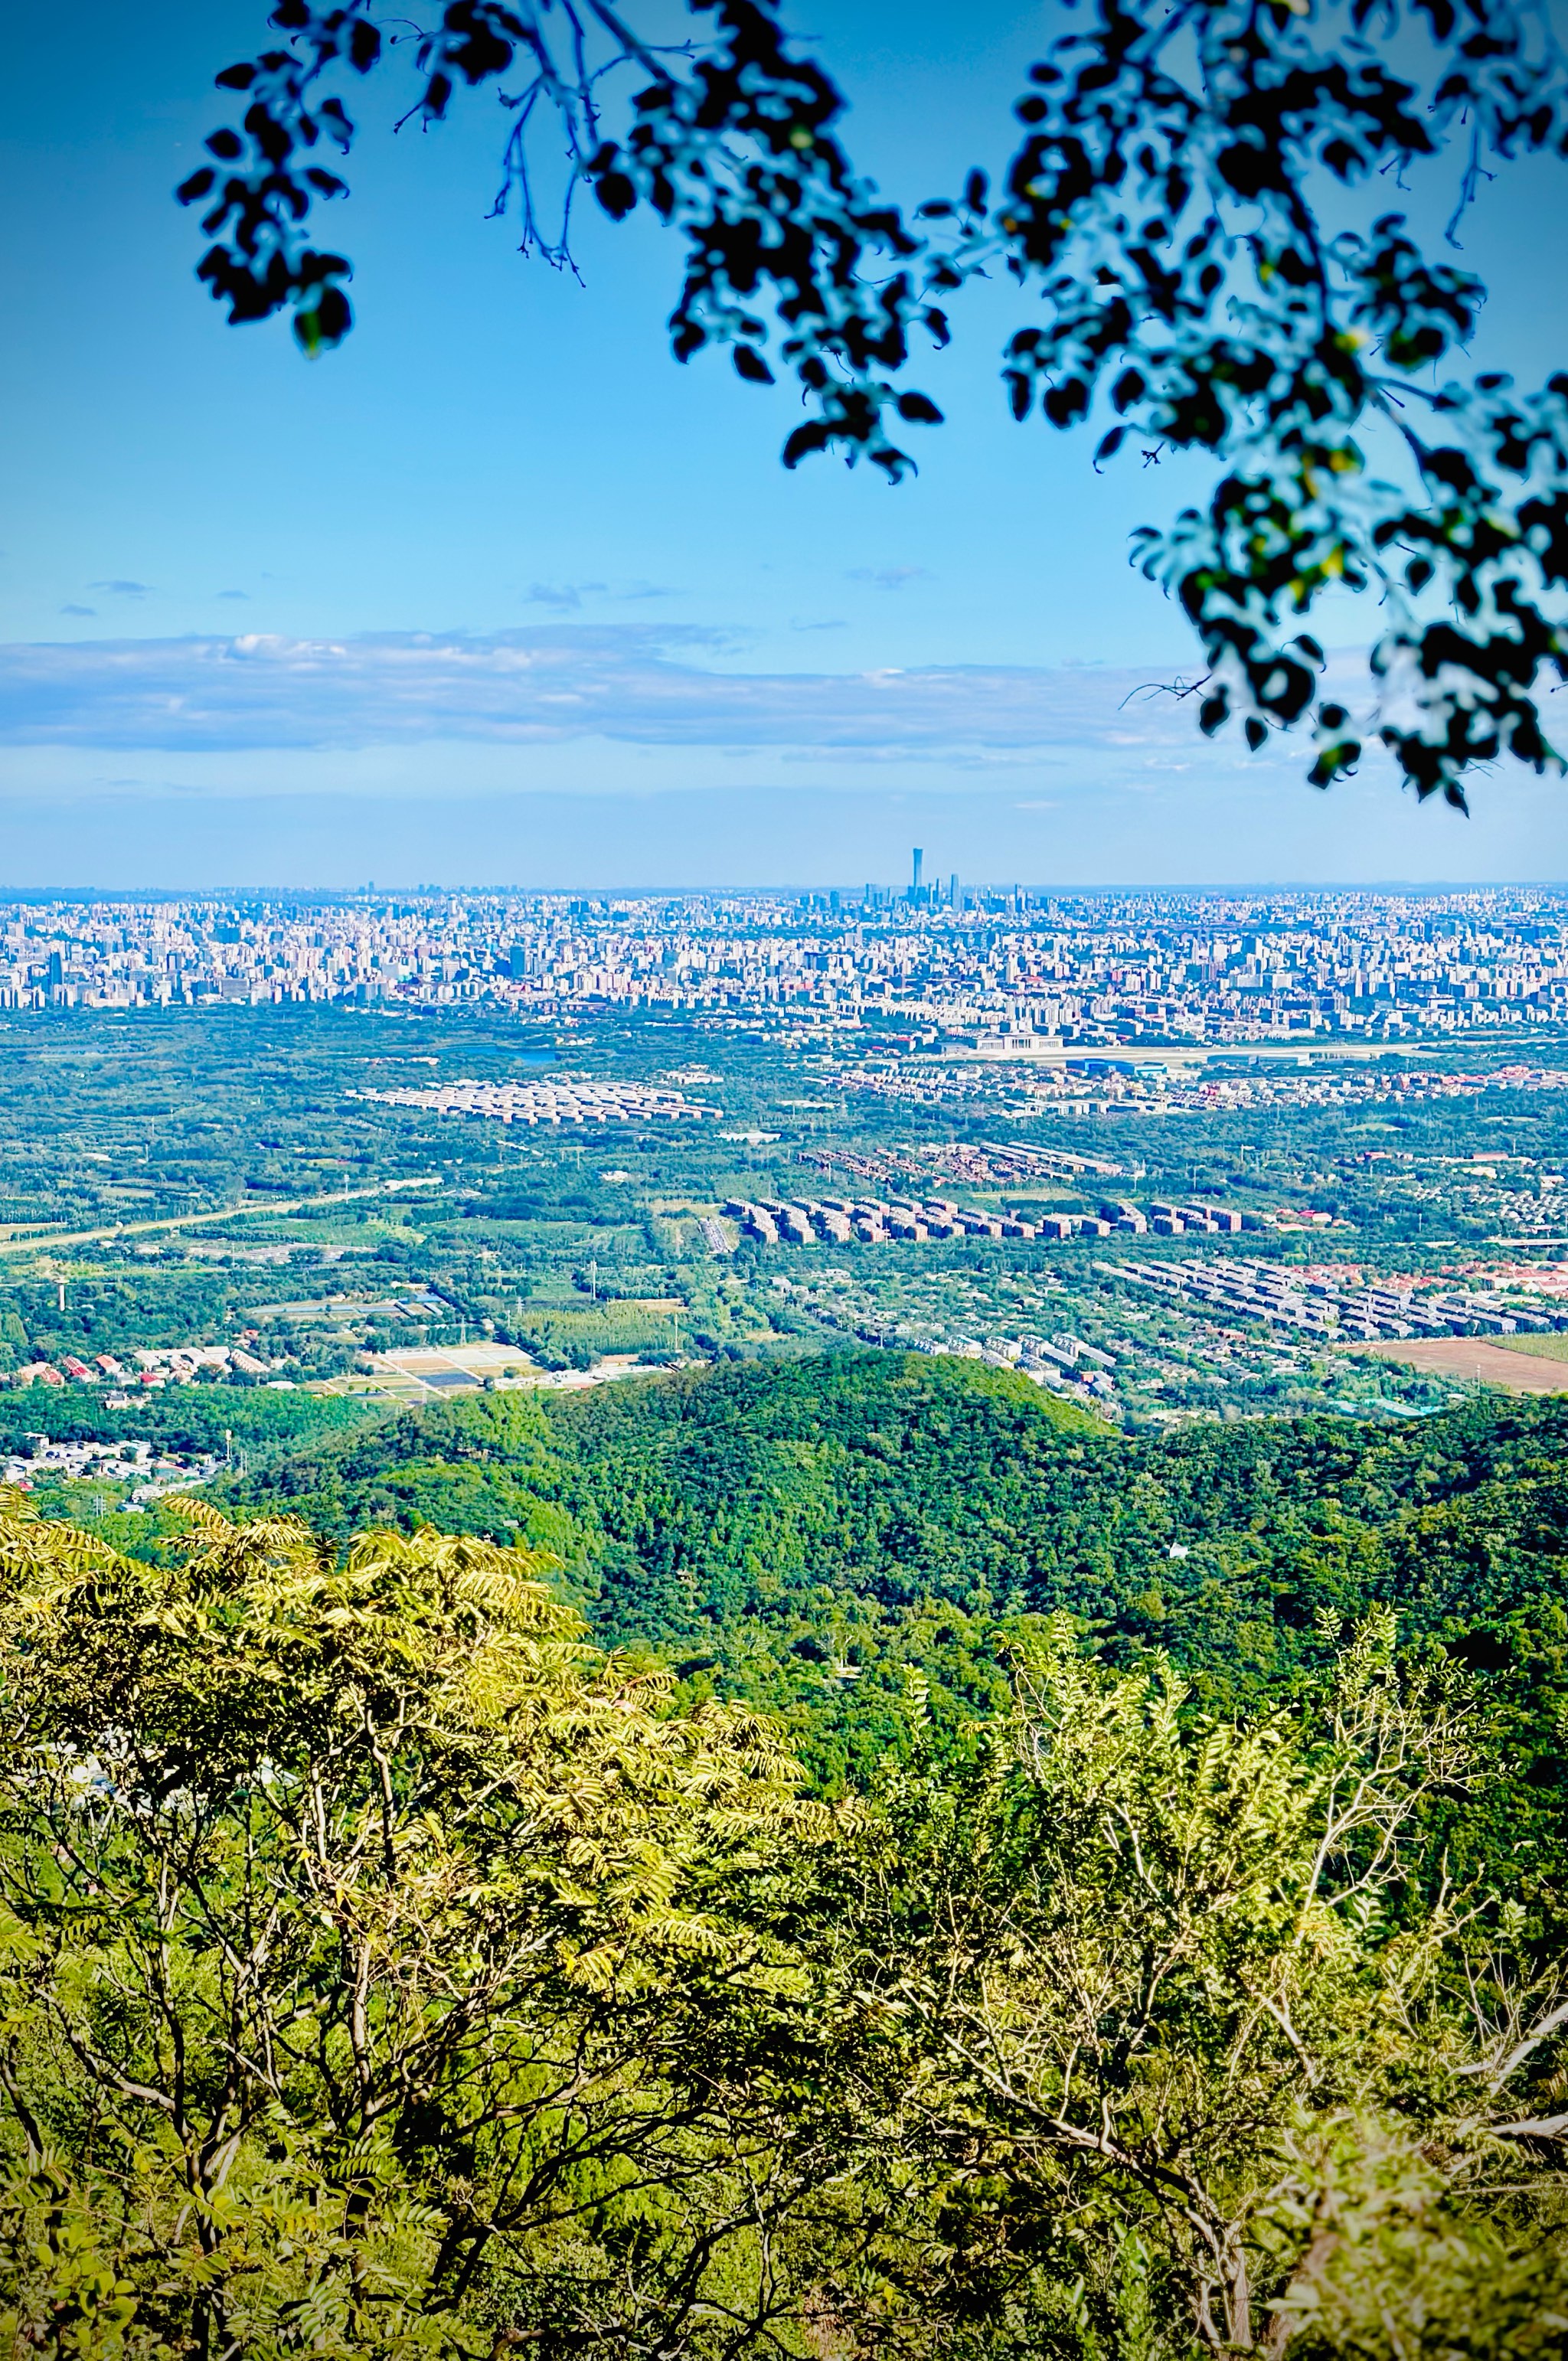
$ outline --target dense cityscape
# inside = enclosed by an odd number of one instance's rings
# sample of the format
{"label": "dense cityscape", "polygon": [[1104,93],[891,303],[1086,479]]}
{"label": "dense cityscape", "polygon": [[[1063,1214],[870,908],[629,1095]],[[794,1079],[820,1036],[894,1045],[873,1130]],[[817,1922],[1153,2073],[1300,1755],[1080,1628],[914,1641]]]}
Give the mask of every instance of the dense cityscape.
{"label": "dense cityscape", "polygon": [[1555,890],[1075,895],[922,884],[916,853],[908,889],[600,899],[488,894],[277,899],[14,902],[0,908],[0,1009],[351,1003],[433,1009],[481,1004],[548,1023],[604,1009],[701,1015],[718,1025],[879,1032],[905,1027],[983,1055],[1141,1040],[1223,1043],[1318,1038],[1387,1040],[1550,1023],[1568,1016],[1568,896]]}
{"label": "dense cityscape", "polygon": [[[97,1420],[140,1440],[149,1401],[217,1398],[193,1469],[256,1395],[365,1412],[492,1388],[551,1391],[662,1369],[862,1350],[955,1357],[1021,1375],[1130,1433],[1325,1411],[1378,1421],[1433,1413],[1483,1384],[1548,1392],[1563,1385],[1568,1228],[1568,1042],[1562,893],[963,897],[914,889],[900,900],[776,896],[565,904],[499,897],[13,905],[4,916],[18,1005],[3,1013],[7,1151],[0,1202],[0,1382],[21,1436]],[[1336,1011],[1320,974],[1365,985]]]}

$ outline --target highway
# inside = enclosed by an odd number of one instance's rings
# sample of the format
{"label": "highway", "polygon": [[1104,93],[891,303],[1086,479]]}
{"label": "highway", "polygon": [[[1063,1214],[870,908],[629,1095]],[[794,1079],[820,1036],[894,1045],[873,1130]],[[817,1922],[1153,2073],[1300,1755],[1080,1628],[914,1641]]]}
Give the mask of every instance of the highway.
{"label": "highway", "polygon": [[259,1215],[277,1217],[323,1213],[354,1201],[394,1195],[405,1190],[441,1187],[441,1176],[417,1176],[349,1190],[326,1197],[282,1201],[269,1199],[178,1216],[127,1223],[86,1231],[34,1233],[23,1238],[0,1239],[0,1257],[49,1255],[66,1247],[123,1241],[135,1237]]}

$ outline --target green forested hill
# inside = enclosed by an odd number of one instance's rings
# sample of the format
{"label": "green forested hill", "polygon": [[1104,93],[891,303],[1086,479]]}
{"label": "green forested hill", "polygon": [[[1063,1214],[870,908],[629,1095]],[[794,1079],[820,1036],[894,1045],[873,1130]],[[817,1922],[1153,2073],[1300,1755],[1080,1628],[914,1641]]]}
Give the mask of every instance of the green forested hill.
{"label": "green forested hill", "polygon": [[1568,1691],[1568,1404],[1486,1405],[1381,1430],[1337,1420],[1194,1427],[1165,1439],[1123,1441],[1014,1377],[948,1359],[866,1354],[691,1373],[543,1400],[523,1393],[467,1398],[333,1440],[274,1466],[240,1497],[291,1505],[338,1532],[380,1521],[533,1540],[555,1551],[566,1583],[605,1638],[674,1656],[690,1686],[748,1695],[784,1715],[826,1784],[861,1770],[905,1729],[912,1670],[939,1713],[970,1711],[1002,1695],[1005,1636],[1019,1618],[1066,1609],[1086,1620],[1113,1655],[1168,1648],[1206,1704],[1228,1710],[1310,1675],[1327,1652],[1322,1616],[1354,1620],[1379,1600],[1396,1604],[1408,1636],[1430,1635],[1483,1674],[1513,1732],[1520,1775],[1554,1791],[1556,1701]]}
{"label": "green forested hill", "polygon": [[[0,2300],[60,2356],[139,2351],[207,2350],[214,2261],[190,2195],[221,2136],[244,2167],[217,2191],[225,2351],[278,2352],[324,2318],[342,2354],[613,2349],[686,2346],[699,2308],[723,2325],[707,2355],[951,2355],[963,2361],[1263,2350],[1253,2324],[1318,2273],[1299,2361],[1543,2361],[1562,2349],[1563,2200],[1555,2160],[1568,1914],[1567,1404],[1492,1405],[1377,1431],[1340,1420],[1207,1427],[1127,1442],[1003,1371],[871,1353],[660,1378],[573,1396],[481,1395],[302,1441],[230,1489],[255,1529],[203,1507],[135,1526],[129,1555],[16,1493],[0,1499],[0,1676],[14,1744],[0,1755],[0,2005],[12,2030],[0,2106]],[[1238,2334],[1190,2335],[1214,2252],[1247,2293]]]}

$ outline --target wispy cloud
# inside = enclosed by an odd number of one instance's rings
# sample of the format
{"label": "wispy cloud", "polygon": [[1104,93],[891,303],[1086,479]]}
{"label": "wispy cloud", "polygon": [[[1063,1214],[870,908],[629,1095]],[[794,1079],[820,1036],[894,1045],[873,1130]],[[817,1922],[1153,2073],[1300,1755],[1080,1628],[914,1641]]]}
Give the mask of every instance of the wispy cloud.
{"label": "wispy cloud", "polygon": [[1192,750],[1193,716],[1171,699],[1123,704],[1149,672],[954,664],[860,672],[760,673],[737,670],[734,636],[697,626],[546,624],[485,636],[416,632],[311,641],[258,634],[0,645],[0,743],[201,752],[299,748],[334,751],[450,739],[523,745],[600,737],[632,744],[777,750],[806,758],[831,749],[867,761],[969,750],[981,764],[1092,746],[1134,767]]}
{"label": "wispy cloud", "polygon": [[96,609],[82,604],[72,602],[64,604],[59,611],[64,616],[78,618],[94,617],[97,612]]}
{"label": "wispy cloud", "polygon": [[902,566],[879,568],[862,566],[848,570],[846,578],[886,590],[896,590],[914,581],[931,578],[928,569],[920,566]]}
{"label": "wispy cloud", "polygon": [[129,579],[115,578],[94,581],[88,586],[94,590],[125,598],[138,599],[149,595],[149,586]]}
{"label": "wispy cloud", "polygon": [[605,594],[606,586],[600,582],[554,584],[533,583],[526,595],[528,603],[542,606],[558,612],[576,612],[581,610],[585,597]]}
{"label": "wispy cloud", "polygon": [[216,594],[219,600],[225,601],[248,601],[249,594],[241,589],[231,588],[223,590]]}
{"label": "wispy cloud", "polygon": [[671,588],[641,580],[616,586],[600,581],[534,583],[526,594],[526,603],[542,606],[559,613],[578,613],[588,600],[602,598],[617,603],[642,603],[677,595]]}

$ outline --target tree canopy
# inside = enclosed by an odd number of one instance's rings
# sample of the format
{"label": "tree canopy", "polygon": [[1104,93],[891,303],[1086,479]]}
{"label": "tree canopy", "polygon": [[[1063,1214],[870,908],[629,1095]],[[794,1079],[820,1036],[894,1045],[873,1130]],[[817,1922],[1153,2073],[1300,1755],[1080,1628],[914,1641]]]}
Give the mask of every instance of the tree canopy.
{"label": "tree canopy", "polygon": [[[313,214],[347,188],[319,154],[354,139],[344,87],[390,64],[410,73],[408,120],[439,124],[463,92],[491,86],[508,117],[497,211],[517,210],[523,250],[569,265],[572,199],[583,188],[616,220],[645,205],[683,239],[685,273],[670,322],[676,356],[725,347],[743,380],[794,376],[806,415],[784,445],[785,465],[828,451],[905,476],[904,429],[941,423],[938,403],[910,378],[924,342],[947,343],[964,289],[979,274],[1011,276],[1025,311],[1001,357],[1014,416],[1097,429],[1096,467],[1122,450],[1206,456],[1214,470],[1208,500],[1137,536],[1142,570],[1178,600],[1201,644],[1201,728],[1238,720],[1255,751],[1277,729],[1313,732],[1312,780],[1326,786],[1380,741],[1408,785],[1464,807],[1467,771],[1505,752],[1538,771],[1563,767],[1541,722],[1541,691],[1568,676],[1568,373],[1530,392],[1464,360],[1486,289],[1453,260],[1428,258],[1405,213],[1383,202],[1412,169],[1447,157],[1453,173],[1451,233],[1496,159],[1568,153],[1568,67],[1547,10],[1514,0],[1102,0],[1030,71],[997,150],[956,189],[890,203],[856,165],[843,129],[846,98],[827,66],[785,35],[775,0],[689,0],[690,38],[661,46],[634,0],[449,0],[422,26],[378,19],[369,0],[280,0],[269,19],[280,41],[216,77],[244,105],[179,192],[211,239],[198,273],[237,323],[287,311],[307,354],[336,345],[351,327],[347,258],[313,242]],[[1309,616],[1343,589],[1372,594],[1379,615],[1365,711],[1331,694]],[[558,211],[540,193],[540,137],[568,158]],[[1343,190],[1371,216],[1336,230],[1332,202]]]}
{"label": "tree canopy", "polygon": [[201,1506],[167,1565],[131,1558],[0,1499],[0,2329],[8,2348],[72,2361],[283,2361],[284,2355],[457,2361],[616,2353],[720,2361],[1215,2356],[1513,2356],[1558,2351],[1568,2302],[1561,2170],[1563,1964],[1486,1881],[1447,1872],[1435,1815],[1485,1780],[1487,1734],[1469,1685],[1438,1651],[1400,1661],[1387,1613],[1329,1642],[1327,1678],[1284,1708],[1232,1719],[1201,1714],[1166,1660],[1108,1666],[1058,1618],[1016,1651],[1010,1707],[952,1735],[933,1728],[910,1681],[911,1750],[844,1807],[818,1803],[765,1719],[712,1701],[682,1710],[656,1663],[595,1652],[530,1554],[475,1539],[366,1531],[341,1548],[276,1515],[237,1527]]}
{"label": "tree canopy", "polygon": [[559,2352],[658,2333],[702,2341],[705,2323],[762,2334],[774,2301],[759,2254],[810,2174],[778,2145],[762,2087],[797,2071],[789,2028],[797,1978],[765,1892],[790,1848],[819,1842],[829,1824],[764,1722],[723,1706],[667,1713],[668,1675],[597,1654],[529,1555],[472,1540],[368,1532],[342,1554],[289,1519],[236,1527],[195,1506],[188,1545],[159,1570],[33,1514],[16,1496],[0,1512],[0,2309],[12,2347],[64,2356],[478,2355],[544,2335]]}
{"label": "tree canopy", "polygon": [[1555,1922],[1568,1882],[1561,1718],[1568,1702],[1568,1403],[1479,1401],[1435,1417],[1372,1423],[1329,1418],[1201,1422],[1160,1435],[1116,1436],[1021,1376],[948,1356],[880,1351],[716,1367],[548,1399],[508,1392],[435,1403],[301,1449],[231,1488],[248,1514],[285,1506],[341,1540],[369,1524],[458,1532],[547,1549],[601,1643],[653,1645],[675,1666],[685,1696],[730,1695],[778,1718],[822,1794],[865,1788],[884,1755],[906,1756],[905,1679],[916,1675],[939,1728],[1003,1709],[1008,1646],[1037,1619],[1068,1613],[1119,1664],[1163,1650],[1206,1711],[1249,1714],[1318,1681],[1329,1656],[1320,1625],[1393,1608],[1403,1644],[1434,1642],[1478,1674],[1505,1773],[1487,1784],[1451,1841]]}

